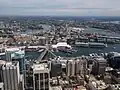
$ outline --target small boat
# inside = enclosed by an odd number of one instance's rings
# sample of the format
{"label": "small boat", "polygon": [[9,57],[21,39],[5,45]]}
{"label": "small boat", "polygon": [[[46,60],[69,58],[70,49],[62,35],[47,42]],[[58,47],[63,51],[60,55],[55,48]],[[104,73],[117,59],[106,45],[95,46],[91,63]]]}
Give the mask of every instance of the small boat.
{"label": "small boat", "polygon": [[99,49],[98,51],[100,52],[102,50]]}
{"label": "small boat", "polygon": [[73,49],[72,50],[73,52],[77,52],[79,50]]}
{"label": "small boat", "polygon": [[94,55],[90,54],[88,55],[91,57]]}
{"label": "small boat", "polygon": [[116,47],[112,47],[115,49],[116,49]]}

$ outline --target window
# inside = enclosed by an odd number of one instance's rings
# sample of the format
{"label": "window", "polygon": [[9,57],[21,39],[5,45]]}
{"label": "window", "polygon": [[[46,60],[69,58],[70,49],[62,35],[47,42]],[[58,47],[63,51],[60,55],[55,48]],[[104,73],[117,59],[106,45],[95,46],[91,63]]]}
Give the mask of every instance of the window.
{"label": "window", "polygon": [[49,88],[44,89],[47,90],[49,90]]}
{"label": "window", "polygon": [[40,80],[43,80],[43,73],[40,73]]}
{"label": "window", "polygon": [[45,73],[45,79],[49,78],[48,77],[48,73]]}
{"label": "window", "polygon": [[35,78],[35,80],[39,80],[39,75],[38,74],[34,74]]}
{"label": "window", "polygon": [[45,87],[48,88],[49,87],[49,83],[47,82],[45,82]]}
{"label": "window", "polygon": [[43,82],[40,82],[40,88],[43,88]]}

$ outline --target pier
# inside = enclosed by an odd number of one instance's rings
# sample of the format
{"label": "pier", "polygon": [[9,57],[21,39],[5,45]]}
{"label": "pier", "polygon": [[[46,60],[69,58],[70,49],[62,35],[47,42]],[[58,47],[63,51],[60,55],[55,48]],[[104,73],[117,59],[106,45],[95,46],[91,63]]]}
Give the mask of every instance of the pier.
{"label": "pier", "polygon": [[104,40],[105,43],[120,43],[120,37],[116,37],[108,36],[99,36],[97,37],[98,43],[101,39]]}
{"label": "pier", "polygon": [[96,42],[105,43],[112,44],[116,43],[117,44],[118,43],[119,45],[120,41],[120,37],[104,36],[97,36],[93,37],[83,37],[85,38],[81,37],[70,39],[67,40],[67,41],[70,45],[71,43],[74,44],[76,42]]}
{"label": "pier", "polygon": [[29,46],[26,48],[39,48],[46,49],[46,46]]}

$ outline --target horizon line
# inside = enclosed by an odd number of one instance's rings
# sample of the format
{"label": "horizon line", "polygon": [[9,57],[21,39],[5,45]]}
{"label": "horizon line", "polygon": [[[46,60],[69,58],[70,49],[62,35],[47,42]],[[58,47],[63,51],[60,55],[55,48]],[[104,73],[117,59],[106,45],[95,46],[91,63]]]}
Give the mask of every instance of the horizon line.
{"label": "horizon line", "polygon": [[0,15],[0,17],[13,17],[11,16],[16,17],[23,16],[27,16],[40,17],[120,17],[120,16],[111,16],[103,15],[97,16],[99,15],[92,15],[94,16],[90,15],[81,16],[79,15]]}

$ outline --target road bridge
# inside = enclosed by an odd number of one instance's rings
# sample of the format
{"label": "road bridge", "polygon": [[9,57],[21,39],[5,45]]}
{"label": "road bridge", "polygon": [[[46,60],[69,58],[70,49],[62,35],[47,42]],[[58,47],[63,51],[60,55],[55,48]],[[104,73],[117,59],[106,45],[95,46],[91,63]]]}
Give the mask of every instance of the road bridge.
{"label": "road bridge", "polygon": [[49,53],[55,57],[58,57],[56,55],[47,48],[43,51],[45,52],[42,52],[38,59],[39,61],[43,60],[43,59],[46,55],[47,54]]}

